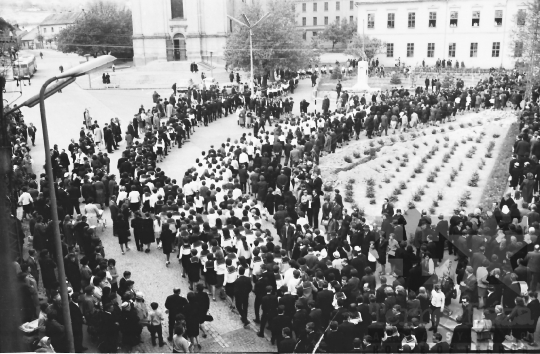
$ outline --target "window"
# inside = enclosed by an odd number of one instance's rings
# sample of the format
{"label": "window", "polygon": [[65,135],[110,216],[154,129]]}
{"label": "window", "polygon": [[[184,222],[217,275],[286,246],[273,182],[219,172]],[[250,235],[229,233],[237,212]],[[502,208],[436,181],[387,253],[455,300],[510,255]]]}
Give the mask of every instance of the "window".
{"label": "window", "polygon": [[409,13],[408,14],[408,28],[415,28],[415,12],[411,12]]}
{"label": "window", "polygon": [[367,24],[367,28],[374,28],[375,21],[375,17],[373,13],[372,14],[368,14]]}
{"label": "window", "polygon": [[503,10],[495,10],[495,26],[502,26],[503,18]]}
{"label": "window", "polygon": [[388,28],[394,28],[395,20],[395,14],[393,13],[388,13],[387,29]]}
{"label": "window", "polygon": [[477,57],[478,51],[478,43],[471,43],[470,48],[470,57]]}
{"label": "window", "polygon": [[354,10],[354,1],[350,1],[350,10]]}
{"label": "window", "polygon": [[171,0],[171,17],[172,19],[179,18],[184,18],[183,0]]}
{"label": "window", "polygon": [[306,12],[306,3],[302,3],[302,12]]}
{"label": "window", "polygon": [[51,32],[54,32],[54,27],[51,27]]}
{"label": "window", "polygon": [[354,16],[350,16],[349,18],[349,22],[352,23],[354,22]]}
{"label": "window", "polygon": [[413,57],[414,55],[414,43],[407,43],[407,57]]}
{"label": "window", "polygon": [[317,12],[317,4],[315,1],[313,4],[313,12]]}
{"label": "window", "polygon": [[229,19],[229,31],[232,32],[233,32],[233,20]]}
{"label": "window", "polygon": [[46,33],[46,28],[43,28],[43,33]]}
{"label": "window", "polygon": [[436,27],[437,12],[429,12],[429,27]]}
{"label": "window", "polygon": [[448,56],[452,58],[454,58],[456,54],[456,43],[450,43],[449,46]]}
{"label": "window", "polygon": [[523,49],[523,42],[515,42],[514,53],[514,57],[522,57]]}
{"label": "window", "polygon": [[326,15],[324,18],[324,25],[328,25],[328,18]]}
{"label": "window", "polygon": [[517,25],[519,26],[523,26],[525,25],[526,17],[526,13],[524,9],[519,9],[517,13]]}
{"label": "window", "polygon": [[339,24],[340,22],[340,16],[336,16],[336,23]]}
{"label": "window", "polygon": [[340,1],[336,1],[336,10],[339,11],[340,9]]}
{"label": "window", "polygon": [[480,19],[480,11],[473,11],[472,14],[472,27],[479,27]]}
{"label": "window", "polygon": [[500,53],[500,42],[493,42],[492,47],[492,57],[499,57]]}
{"label": "window", "polygon": [[316,26],[317,24],[317,17],[313,17],[313,25]]}
{"label": "window", "polygon": [[393,57],[394,55],[394,44],[392,43],[387,43],[387,57]]}
{"label": "window", "polygon": [[427,57],[431,57],[430,58],[434,57],[435,45],[435,43],[428,43],[427,50]]}
{"label": "window", "polygon": [[451,11],[450,14],[450,27],[457,27],[458,23],[458,12],[456,11]]}
{"label": "window", "polygon": [[302,20],[302,25],[305,26],[306,26],[306,21],[307,23],[306,17],[303,17]]}
{"label": "window", "polygon": [[328,2],[324,2],[324,11],[328,11]]}
{"label": "window", "polygon": [[304,41],[305,40],[307,39],[307,33],[305,32],[303,32],[302,36]]}
{"label": "window", "polygon": [[313,37],[316,37],[318,35],[317,31],[313,31]]}

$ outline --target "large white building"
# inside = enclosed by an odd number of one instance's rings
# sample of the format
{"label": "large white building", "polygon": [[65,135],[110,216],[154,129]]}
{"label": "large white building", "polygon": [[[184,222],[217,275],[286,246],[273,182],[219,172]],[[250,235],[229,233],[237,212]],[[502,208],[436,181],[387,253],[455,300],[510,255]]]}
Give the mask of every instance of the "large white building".
{"label": "large white building", "polygon": [[394,66],[397,61],[414,66],[422,65],[422,61],[431,66],[439,59],[450,59],[454,65],[457,60],[468,68],[475,67],[484,68],[499,67],[512,68],[517,58],[521,55],[522,47],[512,41],[512,30],[522,23],[516,19],[523,15],[527,4],[522,0],[363,0],[357,3],[359,34],[365,33],[366,36],[377,38],[386,43],[382,51],[377,57],[384,66]]}
{"label": "large white building", "polygon": [[136,66],[144,65],[154,60],[199,62],[203,61],[210,62],[211,56],[214,63],[222,61],[227,35],[233,30],[233,22],[226,15],[230,15],[237,18],[243,6],[259,0],[132,0],[134,62]]}
{"label": "large white building", "polygon": [[322,33],[327,25],[334,23],[335,21],[342,22],[344,18],[349,22],[356,21],[358,12],[354,1],[350,0],[330,0],[326,1],[316,0],[295,0],[295,10],[298,27],[303,30],[303,36],[304,40],[310,40],[314,37],[316,37]]}

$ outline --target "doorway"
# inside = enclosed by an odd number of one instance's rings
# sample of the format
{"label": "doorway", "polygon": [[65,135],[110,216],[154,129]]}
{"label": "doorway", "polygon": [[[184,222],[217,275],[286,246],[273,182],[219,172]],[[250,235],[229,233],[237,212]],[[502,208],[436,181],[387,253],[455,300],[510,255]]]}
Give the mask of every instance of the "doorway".
{"label": "doorway", "polygon": [[174,51],[174,60],[177,61],[186,61],[187,59],[186,44],[185,38],[183,34],[176,34],[173,39]]}

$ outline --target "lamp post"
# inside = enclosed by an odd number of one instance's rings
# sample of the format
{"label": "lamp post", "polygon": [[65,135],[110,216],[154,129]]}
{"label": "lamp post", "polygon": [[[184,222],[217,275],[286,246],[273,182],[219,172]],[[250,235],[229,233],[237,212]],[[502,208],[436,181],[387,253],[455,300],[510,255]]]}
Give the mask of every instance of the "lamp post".
{"label": "lamp post", "polygon": [[213,51],[210,51],[211,65],[211,76],[213,79],[213,68],[212,61],[213,55]]}
{"label": "lamp post", "polygon": [[250,64],[251,72],[250,87],[252,94],[254,91],[254,81],[253,58],[253,50],[252,37],[253,33],[252,29],[258,25],[262,20],[268,17],[271,14],[269,13],[264,14],[259,20],[252,25],[251,23],[245,14],[241,14],[242,18],[244,22],[241,21],[228,15],[227,16],[232,20],[245,27],[249,29],[250,49]]}
{"label": "lamp post", "polygon": [[[43,133],[46,162],[45,166],[48,180],[48,187],[50,192],[51,214],[53,225],[53,230],[55,243],[56,259],[58,267],[58,275],[60,286],[60,291],[62,302],[62,310],[68,342],[70,352],[75,352],[69,306],[69,302],[63,258],[58,216],[55,184],[53,175],[51,157],[49,153],[50,149],[49,139],[45,106],[45,99],[64,87],[75,81],[75,78],[99,69],[113,62],[116,58],[110,55],[105,55],[79,65],[47,80],[42,86],[39,94],[22,103],[18,108],[22,106],[33,107],[39,102]],[[59,82],[48,90],[47,87],[53,82],[62,79],[66,79]]]}

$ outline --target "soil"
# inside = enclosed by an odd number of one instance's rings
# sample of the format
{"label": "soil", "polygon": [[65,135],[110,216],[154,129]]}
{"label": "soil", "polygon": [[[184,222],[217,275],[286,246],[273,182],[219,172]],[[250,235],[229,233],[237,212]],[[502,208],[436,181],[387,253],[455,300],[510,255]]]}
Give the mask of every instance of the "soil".
{"label": "soil", "polygon": [[[442,124],[438,127],[427,127],[420,129],[411,129],[401,135],[397,132],[386,137],[355,141],[332,154],[322,157],[320,163],[323,179],[330,182],[347,197],[346,185],[352,182],[352,200],[348,198],[345,204],[348,209],[356,204],[359,208],[363,208],[366,216],[374,217],[379,215],[385,197],[389,197],[395,208],[408,210],[412,201],[417,210],[425,210],[432,215],[452,215],[452,211],[457,207],[473,208],[479,204],[485,184],[490,175],[509,127],[515,120],[515,114],[509,111],[485,111],[478,113],[471,113],[456,117],[458,121]],[[368,179],[374,181],[374,197],[367,198]],[[486,157],[487,149],[491,141],[495,142],[490,158]],[[475,172],[479,178],[477,184],[469,183]],[[454,170],[458,172],[452,182],[450,177]],[[460,204],[459,200],[467,193],[470,195]],[[344,157],[349,157],[353,163],[346,162]],[[422,188],[425,195],[418,195]],[[370,153],[376,153],[374,157],[369,158]],[[421,166],[421,172],[414,170]],[[442,161],[447,154],[447,162]],[[400,194],[393,193],[397,189]]]}

